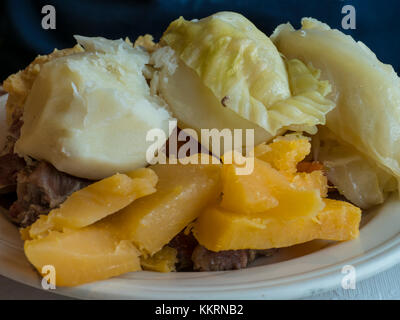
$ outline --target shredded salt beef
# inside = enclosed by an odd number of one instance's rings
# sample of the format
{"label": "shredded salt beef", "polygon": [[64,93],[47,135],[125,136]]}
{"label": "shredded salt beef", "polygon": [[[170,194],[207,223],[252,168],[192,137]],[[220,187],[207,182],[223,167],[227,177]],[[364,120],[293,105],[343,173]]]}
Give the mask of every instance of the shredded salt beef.
{"label": "shredded salt beef", "polygon": [[215,271],[232,270],[246,268],[255,258],[255,254],[253,250],[231,250],[215,252],[211,251],[200,245],[198,245],[193,252],[192,256],[193,264],[193,269],[200,271]]}
{"label": "shredded salt beef", "polygon": [[211,251],[200,245],[192,234],[193,233],[186,234],[182,231],[178,235],[174,237],[168,245],[176,249],[178,261],[176,265],[176,271],[218,271],[240,269],[245,268],[259,256],[271,256],[277,249],[259,250],[253,250],[249,249],[243,250],[230,250],[215,252]]}
{"label": "shredded salt beef", "polygon": [[192,234],[193,233],[186,234],[182,231],[171,240],[168,246],[175,248],[177,251],[177,259],[178,261],[176,265],[176,271],[189,271],[193,270],[192,254],[198,243],[196,239]]}
{"label": "shredded salt beef", "polygon": [[52,209],[58,207],[72,193],[90,184],[91,181],[75,177],[59,171],[50,164],[46,162],[41,161],[31,166],[27,166],[18,172],[16,180],[17,184],[17,195],[18,199],[11,206],[9,210],[9,215],[13,221],[23,227],[28,226],[35,222],[39,215],[46,214]]}
{"label": "shredded salt beef", "polygon": [[215,252],[211,251],[200,245],[198,245],[193,252],[192,256],[193,264],[193,269],[200,271],[212,271],[235,270],[245,268],[259,256],[272,256],[277,249],[259,250],[248,249],[242,250],[230,250]]}
{"label": "shredded salt beef", "polygon": [[5,145],[1,151],[0,162],[0,188],[9,187],[14,187],[17,183],[17,173],[25,167],[26,165],[25,161],[16,154],[15,155],[13,151],[16,140],[19,138],[22,124],[22,120],[15,120],[8,129]]}
{"label": "shredded salt beef", "polygon": [[28,226],[35,222],[40,215],[49,213],[51,209],[58,207],[70,195],[74,192],[90,184],[91,181],[75,177],[59,171],[50,164],[43,161],[32,161],[32,164],[27,164],[24,159],[13,153],[15,143],[20,136],[20,133],[23,123],[21,119],[22,114],[17,112],[12,115],[13,121],[8,130],[6,144],[1,152],[0,161],[0,192],[16,191],[17,195],[17,199],[9,208],[9,216],[13,222],[22,227]]}
{"label": "shredded salt beef", "polygon": [[15,186],[17,183],[17,173],[25,167],[25,161],[21,158],[15,154],[10,153],[0,156],[0,187],[7,186]]}

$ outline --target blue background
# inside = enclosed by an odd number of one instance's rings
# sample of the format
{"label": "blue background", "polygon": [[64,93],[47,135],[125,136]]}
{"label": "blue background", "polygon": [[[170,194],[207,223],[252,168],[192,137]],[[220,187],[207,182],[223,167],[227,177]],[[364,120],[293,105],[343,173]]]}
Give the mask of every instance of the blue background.
{"label": "blue background", "polygon": [[[36,55],[51,52],[53,48],[62,48],[74,46],[73,33],[89,36],[102,36],[110,38],[118,38],[127,36],[134,40],[140,34],[151,33],[158,39],[171,21],[182,15],[187,19],[201,18],[221,10],[235,11],[245,15],[259,28],[269,35],[278,24],[289,21],[297,28],[302,17],[309,16],[316,18],[366,43],[377,55],[381,61],[392,64],[396,70],[400,71],[400,43],[398,34],[400,30],[400,0],[355,0],[351,1],[341,0],[268,0],[264,1],[214,0],[129,0],[96,1],[90,0],[72,0],[68,1],[54,0],[8,0],[0,2],[0,59],[2,67],[0,69],[0,80],[4,80],[7,75],[25,67]],[[56,9],[56,30],[42,30],[41,25],[42,15],[41,8],[46,4],[53,4]],[[352,4],[356,9],[356,30],[341,30],[341,22],[343,15],[340,10],[347,4]]]}

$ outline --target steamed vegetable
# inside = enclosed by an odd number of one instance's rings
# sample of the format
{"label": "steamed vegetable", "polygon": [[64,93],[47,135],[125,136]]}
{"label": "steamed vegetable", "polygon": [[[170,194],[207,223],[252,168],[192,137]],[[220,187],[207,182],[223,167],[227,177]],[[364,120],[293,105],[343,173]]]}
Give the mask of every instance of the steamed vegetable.
{"label": "steamed vegetable", "polygon": [[21,134],[15,145],[15,152],[22,156],[27,156],[49,162],[58,170],[79,177],[95,180],[106,178],[118,172],[125,172],[137,169],[147,165],[146,151],[153,144],[146,138],[148,131],[156,128],[165,132],[165,138],[156,140],[158,148],[162,147],[168,136],[170,115],[164,102],[150,93],[150,89],[143,75],[143,70],[149,59],[149,55],[141,49],[135,48],[122,40],[110,40],[99,37],[91,38],[76,36],[77,42],[85,48],[84,52],[56,58],[43,64],[33,83],[23,107]]}
{"label": "steamed vegetable", "polygon": [[141,265],[144,270],[154,271],[161,272],[170,272],[175,271],[175,265],[178,261],[177,254],[177,249],[167,246],[165,246],[159,251],[154,254],[154,255],[146,257],[143,256],[141,259]]}
{"label": "steamed vegetable", "polygon": [[317,136],[313,143],[315,156],[319,161],[323,163],[329,179],[339,191],[343,195],[354,204],[364,209],[381,203],[385,200],[387,193],[396,189],[397,186],[395,178],[379,167],[350,145],[343,142],[339,142],[336,136],[326,128],[320,128]]}
{"label": "steamed vegetable", "polygon": [[42,215],[34,224],[29,227],[29,233],[30,237],[35,238],[39,237],[51,230],[61,231],[67,228],[72,229],[78,229],[92,224],[122,209],[130,204],[137,199],[141,198],[156,192],[155,188],[158,178],[155,172],[147,168],[142,168],[126,174],[116,174],[112,176],[94,183],[82,189],[75,192],[66,199],[64,203],[58,208],[53,209],[48,215]]}
{"label": "steamed vegetable", "polygon": [[44,266],[53,266],[55,270],[55,286],[75,286],[87,283],[106,279],[126,273],[141,270],[140,261],[140,253],[137,249],[130,241],[120,240],[105,230],[101,230],[91,226],[82,229],[74,230],[67,230],[62,233],[57,231],[53,231],[46,237],[25,241],[24,250],[27,258],[32,265],[36,268],[38,272],[46,274]]}
{"label": "steamed vegetable", "polygon": [[99,222],[99,227],[110,231],[121,239],[132,241],[144,255],[153,255],[164,247],[176,235],[199,215],[208,204],[216,201],[220,196],[221,189],[220,180],[220,164],[158,164],[150,167],[157,175],[159,179],[156,192],[146,197],[137,200],[117,213],[106,218]]}
{"label": "steamed vegetable", "polygon": [[[223,163],[222,172],[223,195],[221,202],[210,204],[200,215],[193,226],[193,233],[200,244],[213,251],[245,249],[264,249],[289,246],[316,239],[339,240],[351,240],[358,236],[361,210],[352,204],[342,201],[326,199],[327,180],[320,169],[309,172],[296,172],[296,166],[298,162],[303,160],[310,150],[310,142],[305,138],[296,134],[277,139],[271,144],[261,146],[255,150],[254,169],[250,175],[238,175],[236,170],[240,165]],[[283,165],[283,158],[290,165]]]}
{"label": "steamed vegetable", "polygon": [[248,20],[239,14],[227,12],[222,12],[198,21],[186,21],[182,17],[172,22],[161,39],[173,49],[184,62],[199,75],[202,81],[214,94],[220,101],[227,95],[226,106],[243,117],[256,123],[263,127],[267,126],[267,116],[265,107],[290,97],[290,91],[287,74],[284,63],[275,47],[268,37],[259,30]]}
{"label": "steamed vegetable", "polygon": [[305,66],[300,60],[285,62],[270,39],[239,13],[221,12],[197,21],[186,21],[182,17],[171,23],[161,39],[161,43],[164,47],[158,50],[166,50],[165,46],[169,46],[175,53],[168,63],[157,58],[157,50],[153,55],[156,67],[164,66],[153,80],[157,84],[160,94],[168,103],[174,114],[181,123],[195,129],[208,128],[254,128],[257,144],[289,129],[316,133],[315,125],[325,123],[325,116],[335,105],[324,97],[330,90],[329,84],[318,80],[319,72],[310,66]]}
{"label": "steamed vegetable", "polygon": [[300,171],[298,168],[299,163],[304,160],[311,150],[310,142],[308,138],[299,134],[289,134],[275,138],[274,141],[268,144],[259,144],[254,150],[255,157],[268,163],[274,168],[282,172],[291,183],[299,189],[318,189],[322,197],[326,197],[328,191],[327,182],[327,178],[322,170],[323,166],[321,165],[318,167]]}
{"label": "steamed vegetable", "polygon": [[289,134],[284,136],[278,137],[272,142],[268,144],[263,143],[257,146],[254,150],[254,156],[264,161],[269,163],[276,169],[289,174],[293,174],[297,172],[297,164],[304,159],[310,153],[311,145],[307,137],[297,134]]}
{"label": "steamed vegetable", "polygon": [[316,239],[322,239],[340,241],[352,240],[358,237],[359,233],[359,225],[361,218],[361,210],[347,202],[328,199],[323,199],[324,204],[324,208],[317,213],[316,217],[312,219],[308,216],[301,216],[296,220],[286,220],[275,217],[268,217],[268,219],[261,215],[253,216],[244,215],[236,212],[232,212],[217,206],[211,206],[203,213],[197,221],[194,228],[194,232],[197,239],[201,244],[210,250],[216,251],[246,249],[246,248],[261,249],[286,247]]}
{"label": "steamed vegetable", "polygon": [[[374,169],[368,164],[361,166],[357,165],[361,160],[345,160],[347,172],[338,175],[335,180],[340,181],[344,176],[353,175],[354,181],[358,181],[357,185],[370,184],[362,189],[375,185],[372,190],[379,190],[381,171],[374,167],[378,167],[399,179],[400,171],[400,82],[398,77],[391,66],[381,63],[372,51],[363,44],[337,30],[333,30],[327,25],[311,18],[303,18],[302,23],[302,30],[296,30],[289,24],[279,25],[271,37],[280,52],[289,59],[297,58],[321,70],[321,78],[328,80],[332,87],[332,93],[328,96],[335,101],[337,106],[327,116],[327,127],[335,134],[337,138],[349,144],[360,152],[373,163]],[[361,196],[369,198],[357,201],[363,206],[382,201],[382,192],[373,192],[360,190],[352,200]],[[339,157],[346,158],[347,150],[342,156],[338,150],[336,155],[330,160],[337,161]],[[365,177],[367,171],[371,179]],[[345,184],[351,183],[349,177]],[[375,179],[374,184],[367,183]]]}
{"label": "steamed vegetable", "polygon": [[[224,106],[214,95],[210,89],[205,86],[195,72],[187,66],[180,60],[173,74],[168,71],[168,67],[164,66],[160,71],[159,75],[153,78],[152,84],[163,98],[168,104],[173,112],[178,118],[180,128],[191,128],[196,130],[198,134],[201,134],[201,129],[214,128],[220,130],[227,128],[232,130],[236,128],[249,129],[254,129],[254,139],[256,144],[271,139],[272,135],[256,124],[242,117],[235,112]],[[242,141],[245,142],[245,136],[242,136]]]}

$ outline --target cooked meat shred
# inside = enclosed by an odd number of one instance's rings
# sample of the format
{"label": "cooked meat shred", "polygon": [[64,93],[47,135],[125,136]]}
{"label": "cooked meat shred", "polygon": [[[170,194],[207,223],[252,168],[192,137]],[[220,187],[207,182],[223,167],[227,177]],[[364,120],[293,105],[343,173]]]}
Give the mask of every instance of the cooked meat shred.
{"label": "cooked meat shred", "polygon": [[218,271],[240,269],[245,268],[259,256],[271,256],[277,249],[257,250],[248,249],[244,250],[230,250],[214,252],[207,249],[198,243],[192,233],[186,234],[182,231],[178,235],[174,237],[168,245],[175,248],[177,251],[178,262],[176,266],[176,271],[189,271],[193,270],[200,271]]}
{"label": "cooked meat shred", "polygon": [[352,203],[344,196],[335,188],[330,188],[330,189],[328,193],[328,198],[331,199],[335,200],[344,201],[350,203]]}
{"label": "cooked meat shred", "polygon": [[218,271],[239,269],[246,268],[249,263],[255,259],[255,255],[253,251],[247,250],[231,250],[216,252],[211,251],[200,245],[198,245],[194,250],[192,255],[193,265],[193,270],[204,271]]}
{"label": "cooked meat shred", "polygon": [[59,171],[50,164],[46,162],[41,161],[32,166],[28,166],[17,173],[17,195],[18,199],[10,208],[9,213],[13,221],[19,224],[23,227],[29,226],[42,214],[46,214],[52,209],[59,206],[72,193],[90,184],[91,181],[75,177]]}
{"label": "cooked meat shred", "polygon": [[192,233],[186,234],[182,231],[172,239],[168,245],[176,249],[177,251],[177,257],[178,261],[176,265],[176,270],[179,271],[192,270],[193,268],[192,254],[195,248],[199,244],[195,238]]}
{"label": "cooked meat shred", "polygon": [[22,170],[26,165],[24,160],[15,154],[9,153],[0,157],[0,188],[7,186],[15,186],[17,183],[17,175],[18,171]]}
{"label": "cooked meat shred", "polygon": [[9,210],[10,219],[19,225],[19,226],[24,227],[30,226],[32,224],[38,219],[40,215],[45,215],[49,213],[50,209],[43,206],[38,205],[34,204],[29,204],[29,203],[17,200],[11,206]]}
{"label": "cooked meat shred", "polygon": [[314,171],[319,170],[324,171],[325,169],[323,164],[317,161],[302,161],[297,164],[297,168],[298,172],[303,172],[310,173]]}
{"label": "cooked meat shred", "polygon": [[13,121],[9,127],[8,130],[9,135],[15,139],[15,142],[20,136],[21,130],[23,123],[22,119],[17,119]]}
{"label": "cooked meat shred", "polygon": [[221,251],[217,252],[211,251],[200,245],[198,245],[193,252],[192,256],[193,264],[193,269],[200,271],[214,271],[235,270],[245,268],[259,256],[272,256],[278,249],[255,250],[251,249],[237,250],[231,250]]}

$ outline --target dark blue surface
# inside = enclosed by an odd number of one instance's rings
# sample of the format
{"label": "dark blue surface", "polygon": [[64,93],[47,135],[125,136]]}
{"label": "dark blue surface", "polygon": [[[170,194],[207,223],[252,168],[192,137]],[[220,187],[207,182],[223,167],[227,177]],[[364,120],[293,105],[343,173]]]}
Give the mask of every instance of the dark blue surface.
{"label": "dark blue surface", "polygon": [[[65,1],[57,0],[7,0],[1,4],[0,37],[0,57],[2,64],[0,80],[5,78],[10,73],[22,68],[39,53],[48,53],[54,48],[70,47],[74,44],[73,33],[89,36],[102,36],[110,38],[118,38],[128,36],[132,39],[144,33],[151,33],[158,39],[170,22],[182,15],[187,19],[200,18],[222,10],[236,11],[245,15],[263,31],[269,35],[278,24],[289,21],[298,28],[301,17],[308,16],[316,18],[366,43],[377,55],[381,61],[392,64],[396,70],[400,71],[400,42],[397,37],[400,30],[400,0],[355,0],[351,1],[331,0],[270,0],[266,1],[178,0],[129,1],[117,0],[110,1],[76,0]],[[41,8],[46,4],[54,5],[57,13],[56,30],[42,30],[41,25]],[[341,9],[345,4],[352,4],[356,9],[356,30],[341,30],[342,16]]]}

